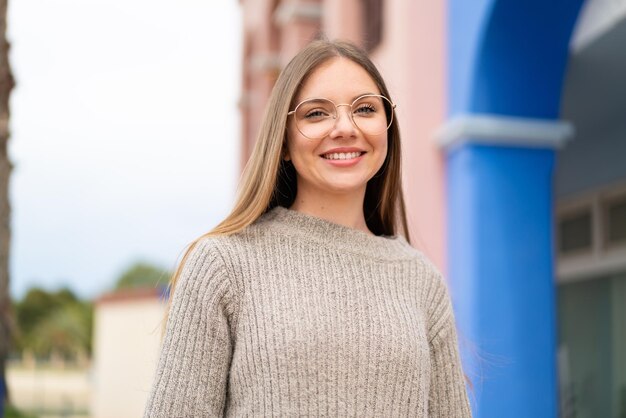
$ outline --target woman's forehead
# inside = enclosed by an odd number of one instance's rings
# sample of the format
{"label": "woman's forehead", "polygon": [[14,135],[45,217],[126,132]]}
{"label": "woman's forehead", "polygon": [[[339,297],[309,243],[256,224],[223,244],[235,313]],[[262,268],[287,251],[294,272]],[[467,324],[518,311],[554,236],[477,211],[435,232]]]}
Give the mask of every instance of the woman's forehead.
{"label": "woman's forehead", "polygon": [[380,94],[380,91],[376,83],[367,71],[359,64],[349,59],[341,57],[336,57],[322,64],[312,71],[305,80],[300,90],[297,95],[297,101],[321,97],[330,99],[337,102],[348,102],[353,100],[359,96],[365,94]]}

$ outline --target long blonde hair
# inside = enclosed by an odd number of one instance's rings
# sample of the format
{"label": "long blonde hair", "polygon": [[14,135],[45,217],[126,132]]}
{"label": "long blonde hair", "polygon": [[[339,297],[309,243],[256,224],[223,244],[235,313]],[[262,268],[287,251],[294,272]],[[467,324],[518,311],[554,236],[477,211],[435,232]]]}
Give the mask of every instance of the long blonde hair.
{"label": "long blonde hair", "polygon": [[[276,206],[290,207],[296,196],[296,173],[292,164],[283,160],[287,138],[287,115],[299,90],[310,73],[323,63],[335,57],[344,57],[358,64],[369,73],[382,95],[392,100],[380,74],[365,52],[347,42],[322,40],[312,42],[297,54],[282,71],[273,88],[263,119],[260,131],[251,156],[244,169],[234,206],[229,215],[212,230],[201,236],[189,245],[170,282],[170,303],[179,276],[190,253],[201,239],[211,236],[235,234],[254,222],[262,215]],[[365,218],[369,229],[376,235],[396,235],[398,226],[402,227],[402,234],[410,242],[401,182],[401,151],[400,136],[397,119],[394,115],[388,134],[388,152],[382,167],[368,183],[364,201]],[[389,117],[394,109],[386,109]]]}

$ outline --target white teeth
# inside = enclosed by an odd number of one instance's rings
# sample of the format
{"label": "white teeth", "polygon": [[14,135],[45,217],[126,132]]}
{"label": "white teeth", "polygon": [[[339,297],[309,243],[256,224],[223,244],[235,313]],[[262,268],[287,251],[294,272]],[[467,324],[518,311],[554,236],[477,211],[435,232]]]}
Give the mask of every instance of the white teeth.
{"label": "white teeth", "polygon": [[349,153],[332,153],[323,155],[324,158],[332,160],[340,160],[351,159],[359,157],[361,154],[361,152],[353,152]]}

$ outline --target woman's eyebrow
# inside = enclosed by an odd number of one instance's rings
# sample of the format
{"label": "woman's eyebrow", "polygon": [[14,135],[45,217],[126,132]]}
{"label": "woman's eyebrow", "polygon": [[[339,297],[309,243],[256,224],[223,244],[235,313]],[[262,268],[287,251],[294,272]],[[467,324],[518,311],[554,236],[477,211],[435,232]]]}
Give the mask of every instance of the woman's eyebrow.
{"label": "woman's eyebrow", "polygon": [[[311,96],[313,97],[305,98],[299,101],[299,103],[306,101],[312,101],[329,100],[334,103],[336,103],[334,101],[325,97],[321,96]],[[350,103],[357,99],[357,98],[368,95],[378,95],[381,93],[366,92],[364,93],[360,93],[354,96],[350,99]],[[341,103],[337,103],[335,104],[339,104]]]}
{"label": "woman's eyebrow", "polygon": [[366,92],[365,92],[352,97],[351,101],[354,102],[357,98],[368,95],[377,95],[380,93]]}
{"label": "woman's eyebrow", "polygon": [[329,100],[331,100],[323,97],[317,96],[315,97],[313,97],[304,99],[301,101],[300,102],[308,101],[313,102],[321,102]]}

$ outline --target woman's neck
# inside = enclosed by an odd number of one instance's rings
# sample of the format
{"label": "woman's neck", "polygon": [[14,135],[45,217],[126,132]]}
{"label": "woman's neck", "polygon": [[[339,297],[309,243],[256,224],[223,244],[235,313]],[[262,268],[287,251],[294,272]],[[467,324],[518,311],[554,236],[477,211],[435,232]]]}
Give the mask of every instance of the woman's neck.
{"label": "woman's neck", "polygon": [[372,234],[365,221],[363,209],[364,190],[358,197],[353,194],[328,194],[321,197],[318,193],[314,196],[298,193],[290,209],[313,216],[341,225]]}

